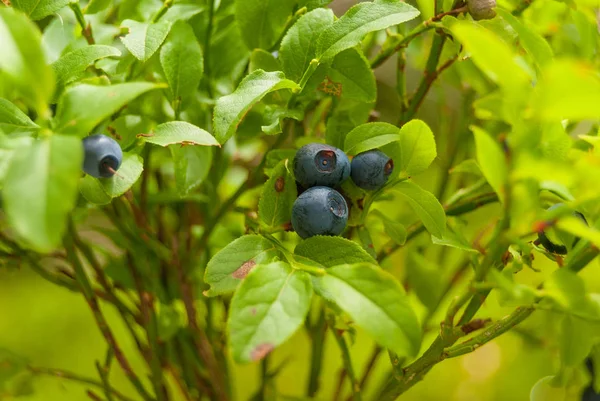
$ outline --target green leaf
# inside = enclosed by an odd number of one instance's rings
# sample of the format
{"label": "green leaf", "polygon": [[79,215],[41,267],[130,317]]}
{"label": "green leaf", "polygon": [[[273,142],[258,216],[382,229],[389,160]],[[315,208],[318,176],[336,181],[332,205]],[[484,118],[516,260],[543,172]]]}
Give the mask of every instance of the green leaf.
{"label": "green leaf", "polygon": [[83,10],[84,15],[85,14],[94,14],[99,12],[107,8],[111,5],[112,1],[113,0],[90,0],[87,4]]}
{"label": "green leaf", "polygon": [[454,36],[464,47],[477,67],[489,78],[502,87],[509,89],[515,89],[520,87],[527,83],[530,78],[528,74],[523,67],[525,64],[504,41],[493,32],[474,22],[458,21],[452,25],[451,30]]}
{"label": "green leaf", "polygon": [[228,325],[229,339],[234,360],[241,363],[257,361],[263,359],[268,353],[288,339],[303,323],[309,310],[313,291],[310,276],[305,272],[293,269],[285,262],[276,262],[271,264],[261,265],[255,268],[242,283],[232,298]]}
{"label": "green leaf", "polygon": [[434,136],[431,130],[426,123],[420,120],[412,120],[402,126],[400,133],[401,163],[401,170],[407,173],[408,176],[412,176],[426,170],[437,155],[436,145]]}
{"label": "green leaf", "polygon": [[538,118],[553,121],[564,119],[572,119],[579,120],[600,118],[600,110],[597,106],[600,102],[600,79],[595,68],[590,64],[579,61],[578,62],[562,60],[552,64],[545,69],[541,79],[536,88],[534,99],[534,113]]}
{"label": "green leaf", "polygon": [[487,132],[475,126],[470,126],[473,132],[475,137],[477,160],[481,170],[484,176],[490,185],[498,195],[499,199],[504,202],[506,196],[505,187],[508,177],[508,170],[504,153],[500,145],[495,140],[491,138]]}
{"label": "green leaf", "polygon": [[271,262],[279,253],[273,243],[259,235],[245,235],[228,244],[227,246],[214,255],[207,265],[204,276],[204,282],[212,287],[204,293],[207,296],[213,296],[234,291],[239,284],[256,265]]}
{"label": "green leaf", "polygon": [[164,20],[154,23],[145,23],[127,19],[120,24],[124,28],[128,28],[128,34],[122,37],[121,40],[125,47],[139,60],[143,62],[147,61],[159,48],[167,36],[172,24],[170,21]]}
{"label": "green leaf", "polygon": [[0,389],[3,389],[6,382],[19,374],[27,369],[28,361],[25,357],[18,355],[9,350],[4,348],[0,348]]}
{"label": "green leaf", "polygon": [[288,18],[291,15],[297,0],[235,0],[235,17],[244,40],[248,48],[252,50],[256,48],[260,48],[268,50],[274,45],[283,32],[285,26]]}
{"label": "green leaf", "polygon": [[370,213],[377,216],[381,220],[383,224],[385,229],[385,233],[395,242],[399,245],[403,245],[407,239],[407,231],[404,225],[393,220],[387,217],[384,213],[379,210],[374,210]]}
{"label": "green leaf", "polygon": [[433,235],[437,237],[444,237],[446,226],[446,217],[444,209],[435,196],[429,192],[423,189],[419,186],[409,181],[403,181],[392,186],[391,189],[401,195],[411,206],[423,223],[426,229]]}
{"label": "green leaf", "polygon": [[110,178],[95,178],[87,175],[81,179],[80,186],[80,190],[82,194],[88,201],[98,204],[106,204],[110,202],[112,198],[121,196],[135,184],[143,172],[143,161],[140,156],[133,154],[129,154],[125,153],[122,164],[116,174]]}
{"label": "green leaf", "polygon": [[143,93],[161,87],[157,84],[142,82],[132,82],[105,86],[98,86],[82,84],[68,88],[59,100],[55,120],[55,130],[62,133],[83,137],[89,134],[95,126]]}
{"label": "green leaf", "polygon": [[300,17],[296,23],[288,30],[281,43],[279,54],[282,64],[284,72],[289,79],[299,82],[304,73],[307,69],[311,61],[316,55],[316,44],[319,36],[323,30],[333,23],[334,19],[333,11],[329,9],[318,8]]}
{"label": "green leaf", "polygon": [[280,162],[274,169],[272,174],[263,187],[259,203],[259,217],[267,226],[272,228],[279,227],[291,221],[292,206],[297,197],[297,189],[295,180],[288,167],[288,158]]}
{"label": "green leaf", "polygon": [[264,96],[271,92],[282,89],[287,89],[298,90],[299,86],[295,82],[285,79],[283,72],[265,72],[261,70],[256,70],[244,78],[237,88],[232,94],[220,98],[217,102],[214,113],[214,124],[215,136],[221,144],[225,143],[234,133],[245,115],[255,103],[259,102]]}
{"label": "green leaf", "polygon": [[345,138],[344,149],[347,154],[351,156],[373,149],[379,148],[387,144],[400,140],[400,130],[394,125],[383,122],[373,122],[371,123],[366,123],[358,126],[348,133]]}
{"label": "green leaf", "polygon": [[[2,184],[4,180],[12,159],[15,153],[18,149],[23,148],[29,147],[33,143],[34,139],[28,136],[19,136],[7,137],[0,135],[0,189],[2,188]],[[0,123],[0,129],[2,126]]]}
{"label": "green leaf", "polygon": [[11,102],[0,97],[0,132],[9,133],[16,130],[19,131],[27,131],[40,129],[40,127],[31,120],[27,115]]}
{"label": "green leaf", "polygon": [[152,132],[151,136],[144,137],[146,142],[165,147],[174,144],[196,145],[209,146],[220,146],[214,137],[206,131],[192,124],[182,121],[173,121],[158,125]]}
{"label": "green leaf", "polygon": [[581,365],[590,353],[594,344],[597,340],[598,334],[590,322],[587,322],[580,318],[569,315],[565,315],[562,320],[560,336],[560,350],[561,362],[563,366],[570,366],[575,367]]}
{"label": "green leaf", "polygon": [[175,179],[178,192],[181,196],[185,196],[191,191],[199,186],[207,177],[211,167],[213,154],[212,149],[204,146],[184,146],[182,147],[174,146],[169,147],[173,158],[175,171]]}
{"label": "green leaf", "polygon": [[562,218],[557,222],[556,227],[567,232],[571,234],[575,237],[583,238],[589,241],[596,246],[600,248],[600,231],[593,227],[590,227],[586,224],[579,218],[572,216],[567,216],[569,217]]}
{"label": "green leaf", "polygon": [[473,175],[479,177],[482,175],[481,169],[477,163],[474,159],[467,159],[450,169],[450,174],[458,174],[460,173]]}
{"label": "green leaf", "polygon": [[531,390],[530,395],[530,401],[566,401],[568,400],[566,388],[555,382],[556,376],[546,376],[538,381]]}
{"label": "green leaf", "polygon": [[81,172],[83,157],[83,149],[79,138],[55,135],[34,142],[31,146],[19,149],[15,154],[10,164],[6,177],[3,193],[4,207],[9,223],[31,248],[39,252],[49,252],[60,245],[66,226],[66,218],[75,205],[77,194],[77,185]]}
{"label": "green leaf", "polygon": [[392,0],[381,0],[377,2],[365,2],[357,4],[348,10],[343,16],[322,32],[317,41],[317,48],[316,55],[318,59],[330,59],[339,53],[358,44],[367,33],[385,29],[392,26],[414,19],[420,14],[418,10],[411,6],[403,2]]}
{"label": "green leaf", "polygon": [[543,292],[547,298],[553,301],[556,309],[576,316],[591,320],[600,320],[600,305],[592,299],[586,291],[585,284],[582,278],[572,271],[565,269],[555,270],[544,284]]}
{"label": "green leaf", "polygon": [[41,116],[46,114],[47,102],[50,98],[54,89],[54,79],[52,69],[46,64],[44,55],[41,46],[41,35],[36,25],[21,13],[12,8],[2,7],[0,11],[0,52],[0,71],[2,71],[2,80],[6,80],[25,96],[25,101],[36,109]]}
{"label": "green leaf", "polygon": [[546,40],[539,34],[528,26],[523,23],[509,12],[503,9],[497,8],[496,11],[515,31],[518,35],[520,45],[529,53],[535,62],[536,66],[540,69],[549,64],[554,57],[552,49]]}
{"label": "green leaf", "polygon": [[278,59],[271,53],[262,49],[254,49],[250,56],[248,71],[252,72],[260,69],[268,72],[277,71],[282,71],[282,66]]}
{"label": "green leaf", "polygon": [[363,263],[340,265],[328,268],[325,275],[313,278],[316,292],[326,299],[335,303],[351,317],[355,323],[371,335],[376,342],[401,356],[415,356],[419,350],[421,339],[421,328],[416,316],[400,283],[390,274],[371,264]]}
{"label": "green leaf", "polygon": [[447,229],[442,237],[437,237],[433,235],[431,237],[433,244],[451,247],[454,248],[473,253],[478,253],[459,230],[453,231],[455,230]]}
{"label": "green leaf", "polygon": [[22,11],[26,14],[33,20],[39,20],[52,14],[69,4],[70,0],[13,0],[11,5],[15,8]]}
{"label": "green leaf", "polygon": [[414,292],[424,306],[433,311],[437,306],[444,289],[445,283],[443,273],[433,263],[429,261],[422,255],[415,251],[411,251],[407,256],[405,265],[406,271],[406,278],[410,287]]}
{"label": "green leaf", "polygon": [[326,267],[332,267],[346,263],[350,264],[363,262],[367,263],[376,264],[376,260],[372,257],[357,243],[341,237],[323,236],[314,236],[300,242],[296,247],[294,253],[312,260]]}
{"label": "green leaf", "polygon": [[341,96],[345,98],[370,103],[375,101],[377,96],[377,89],[375,77],[368,61],[362,53],[355,49],[351,48],[343,51],[336,55],[331,65],[328,70],[327,75],[332,81],[341,84],[342,91]]}
{"label": "green leaf", "polygon": [[160,53],[160,62],[170,89],[173,99],[185,101],[191,97],[196,91],[203,75],[204,65],[202,49],[196,38],[193,29],[186,23],[182,21],[178,21],[173,26],[165,43],[162,47]]}
{"label": "green leaf", "polygon": [[96,60],[108,57],[117,57],[121,56],[121,52],[115,47],[103,45],[89,45],[84,47],[77,49],[63,55],[51,65],[54,71],[56,78],[57,86],[60,87],[74,80],[91,64]]}

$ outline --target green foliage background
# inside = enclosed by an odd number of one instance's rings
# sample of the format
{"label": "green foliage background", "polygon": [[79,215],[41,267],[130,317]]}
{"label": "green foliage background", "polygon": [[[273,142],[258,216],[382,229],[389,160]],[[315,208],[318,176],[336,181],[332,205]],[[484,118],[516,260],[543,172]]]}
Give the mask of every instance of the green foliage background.
{"label": "green foliage background", "polygon": [[[234,11],[216,18],[208,56],[204,39],[208,2],[123,0],[117,8],[110,0],[91,0],[83,10],[100,45],[87,49],[90,32],[81,31],[81,9],[66,1],[14,1],[13,5],[35,20],[44,33],[21,43],[0,42],[0,50],[12,56],[0,60],[0,97],[15,101],[0,104],[0,140],[11,135],[11,146],[28,149],[7,169],[13,148],[0,142],[0,180],[7,217],[0,229],[15,228],[28,248],[43,254],[56,248],[68,226],[64,218],[77,202],[80,233],[105,219],[92,204],[105,205],[121,197],[142,176],[142,158],[163,162],[170,190],[150,201],[162,204],[181,196],[209,216],[246,181],[257,155],[268,151],[297,120],[304,120],[304,136],[285,146],[288,150],[319,138],[354,153],[380,146],[396,158],[396,172],[385,196],[365,198],[375,206],[368,218],[354,213],[355,241],[380,253],[383,267],[409,288],[408,302],[421,319],[428,318],[423,348],[433,340],[452,298],[466,292],[473,276],[453,274],[469,261],[477,265],[479,247],[495,250],[490,222],[510,224],[513,257],[523,250],[525,258],[510,261],[516,275],[490,274],[476,283],[496,287],[476,316],[497,320],[511,313],[516,305],[536,304],[535,314],[505,335],[464,356],[443,361],[400,398],[404,400],[527,400],[539,379],[559,373],[570,393],[532,396],[533,401],[573,400],[590,379],[582,365],[588,342],[598,342],[600,264],[594,260],[576,276],[559,271],[563,260],[530,243],[535,239],[534,224],[551,220],[595,252],[600,245],[600,165],[599,161],[600,75],[600,3],[596,0],[499,0],[496,18],[473,23],[464,10],[442,18],[438,10],[451,11],[454,1],[410,1],[421,13],[392,0],[377,0],[379,29],[369,29],[363,21],[349,18],[332,28],[333,14],[323,9],[311,13],[328,35],[308,37],[308,27],[296,22],[297,1],[239,3]],[[15,269],[9,262],[0,266],[0,347],[26,357],[32,366],[64,369],[86,376],[96,376],[94,361],[103,359],[107,348],[83,297],[48,283],[28,269]],[[278,154],[264,166],[272,176],[267,185],[246,191],[236,204],[243,212],[229,213],[208,238],[197,225],[193,237],[213,254],[251,228],[275,235],[288,246],[298,239],[282,232],[295,191],[288,187],[281,199],[269,186],[277,175],[291,176]],[[110,118],[121,133],[120,146],[129,151],[117,181],[99,181],[87,176],[79,180],[80,199],[76,200],[79,159],[78,140],[92,130],[105,132]],[[299,330],[269,357],[269,369],[281,368],[271,385],[284,395],[304,395],[307,386],[311,345],[305,330]],[[84,400],[84,385],[43,375],[35,380],[35,391],[20,399],[34,401]],[[347,331],[353,362],[359,377],[372,352],[375,338],[387,345],[384,333],[367,334],[358,323],[348,325],[347,315],[336,322]],[[319,399],[331,399],[343,365],[334,334],[327,330]],[[261,388],[262,365],[231,363],[236,399],[246,400]],[[461,189],[496,196],[505,204],[487,203],[465,217],[445,216],[440,206],[462,197]],[[143,376],[148,370],[114,308],[105,307],[107,318],[136,372]],[[388,354],[381,353],[363,397],[371,400],[389,369]],[[548,217],[542,209],[560,200],[587,214],[590,229],[570,220],[566,208]],[[31,25],[23,14],[3,14],[0,27],[17,32]],[[134,398],[136,394],[116,363],[111,384]],[[281,49],[309,42],[317,64]],[[208,295],[232,292],[238,281],[215,284],[207,274]],[[401,248],[407,231],[417,219],[427,232]],[[32,181],[28,169],[47,171],[35,164],[47,157],[52,161],[48,176]],[[50,71],[39,54],[31,53],[28,44],[44,48],[44,57],[52,61],[74,50]],[[427,313],[449,280],[453,285],[432,316]],[[354,2],[336,0],[330,6],[340,17]],[[341,99],[336,98],[336,87],[323,86],[325,77],[342,86]],[[60,192],[46,183],[66,176]],[[408,62],[397,76],[398,51]],[[300,1],[310,10],[328,1]],[[22,196],[25,187],[32,199],[47,198],[43,206]],[[431,71],[431,48],[440,50],[436,61]],[[529,252],[535,255],[534,269],[526,266]],[[198,263],[211,270],[207,252]],[[344,382],[343,398],[352,393],[349,382]],[[231,11],[234,1],[222,0],[219,4]],[[253,21],[266,15],[266,23],[258,28]],[[110,87],[101,70],[116,78]],[[33,146],[28,137],[33,131],[40,139]],[[47,103],[56,104],[52,123]],[[268,51],[280,48],[279,62]],[[207,315],[203,302],[199,302],[199,316]],[[289,28],[288,36],[278,43],[283,28]],[[119,115],[124,104],[132,118]],[[153,135],[135,137],[136,133],[152,130]],[[181,53],[196,62],[182,63]],[[360,125],[375,118],[379,125]],[[384,259],[387,249],[400,250]],[[85,103],[93,96],[95,108]],[[262,222],[248,212],[257,211]],[[333,109],[330,120],[322,118]]]}

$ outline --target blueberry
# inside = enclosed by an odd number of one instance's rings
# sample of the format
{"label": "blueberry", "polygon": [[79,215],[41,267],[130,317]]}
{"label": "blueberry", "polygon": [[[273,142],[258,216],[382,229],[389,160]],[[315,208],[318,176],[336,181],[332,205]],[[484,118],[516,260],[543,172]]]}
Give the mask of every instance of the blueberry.
{"label": "blueberry", "polygon": [[117,142],[108,136],[102,135],[91,135],[82,140],[85,153],[83,167],[84,172],[94,177],[101,178],[111,178],[119,168],[121,164],[123,156],[122,150]]}
{"label": "blueberry", "polygon": [[294,171],[296,179],[304,188],[319,186],[335,187],[350,176],[350,161],[344,152],[337,148],[328,145],[316,143],[312,143],[304,146],[298,150],[294,159]]}
{"label": "blueberry", "polygon": [[[578,237],[574,237],[570,234],[554,228],[550,228],[538,233],[538,238],[536,242],[537,244],[541,244],[546,250],[554,254],[563,255],[567,254],[568,250],[576,245],[580,238]],[[582,220],[587,225],[588,225],[587,221],[581,212],[574,211],[572,215]],[[562,203],[557,203],[546,210],[551,211],[563,205]]]}
{"label": "blueberry", "polygon": [[354,157],[351,164],[351,176],[354,183],[359,187],[368,190],[375,190],[381,188],[387,181],[393,171],[394,165],[393,160],[379,150],[370,150],[359,154]]}
{"label": "blueberry", "polygon": [[301,238],[306,238],[317,235],[338,235],[342,233],[346,226],[348,215],[348,207],[346,201],[340,193],[328,187],[321,186],[317,186],[308,189],[299,196],[294,203],[292,211],[292,226]]}

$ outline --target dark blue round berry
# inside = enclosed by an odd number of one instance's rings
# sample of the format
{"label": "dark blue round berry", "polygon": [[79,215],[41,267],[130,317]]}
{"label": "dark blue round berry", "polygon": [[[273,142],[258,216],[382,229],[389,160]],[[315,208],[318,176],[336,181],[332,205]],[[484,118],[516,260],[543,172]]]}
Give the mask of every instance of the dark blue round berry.
{"label": "dark blue round berry", "polygon": [[[576,245],[580,238],[573,235],[554,228],[550,228],[538,233],[538,239],[536,243],[540,244],[549,252],[560,255],[564,255],[568,253],[568,250]],[[581,212],[574,211],[572,215],[578,218],[587,225],[588,225],[587,221]],[[562,203],[557,203],[546,210],[551,211],[563,205]]]}
{"label": "dark blue round berry", "polygon": [[83,139],[84,154],[83,171],[91,176],[99,178],[111,178],[119,168],[123,158],[123,153],[118,143],[113,139],[104,135],[92,135]]}
{"label": "dark blue round berry", "polygon": [[350,162],[347,156],[342,150],[328,145],[316,143],[312,143],[304,146],[298,150],[294,159],[294,173],[297,181],[305,188],[309,188],[315,186],[326,186],[333,187],[338,185],[349,177],[350,173]]}
{"label": "dark blue round berry", "polygon": [[346,227],[348,216],[348,207],[346,201],[340,193],[328,187],[321,186],[317,186],[308,189],[299,196],[294,203],[292,211],[292,226],[299,236],[305,239],[306,238],[317,235],[338,235],[342,233]]}
{"label": "dark blue round berry", "polygon": [[354,157],[351,164],[351,176],[354,183],[359,187],[368,190],[375,190],[380,188],[386,183],[394,168],[394,164],[392,159],[382,152],[378,150],[370,150],[359,154]]}

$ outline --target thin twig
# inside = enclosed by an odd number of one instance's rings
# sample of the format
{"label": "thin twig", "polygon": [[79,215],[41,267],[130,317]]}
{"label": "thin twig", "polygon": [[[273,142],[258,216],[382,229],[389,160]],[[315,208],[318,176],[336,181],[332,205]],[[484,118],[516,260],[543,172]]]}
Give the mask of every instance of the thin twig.
{"label": "thin twig", "polygon": [[342,331],[335,328],[335,319],[332,315],[329,320],[329,326],[333,333],[339,348],[341,352],[344,365],[344,369],[340,375],[340,382],[333,399],[334,401],[338,398],[341,387],[341,383],[343,383],[343,377],[346,376],[349,378],[354,401],[361,401],[361,393],[360,386],[356,377],[353,366],[349,348]]}
{"label": "thin twig", "polygon": [[91,45],[95,44],[95,40],[92,32],[92,28],[90,24],[86,22],[79,4],[79,1],[69,3],[69,6],[73,11],[82,31],[82,34],[90,46]]}
{"label": "thin twig", "polygon": [[[65,239],[65,248],[67,251],[67,256],[73,267],[85,298],[92,312],[97,325],[108,344],[113,350],[115,357],[129,380],[145,401],[152,401],[153,399],[145,389],[139,378],[134,372],[131,366],[117,342],[105,318],[100,309],[98,301],[88,277],[82,265],[71,238]],[[69,226],[73,229],[72,225]]]}
{"label": "thin twig", "polygon": [[[28,370],[35,375],[42,375],[51,376],[95,387],[99,389],[104,389],[105,387],[102,382],[73,373],[65,370],[28,366]],[[114,388],[113,387],[109,387],[111,394],[116,398],[122,401],[136,401],[124,395]]]}

